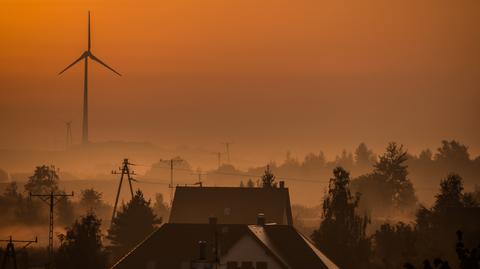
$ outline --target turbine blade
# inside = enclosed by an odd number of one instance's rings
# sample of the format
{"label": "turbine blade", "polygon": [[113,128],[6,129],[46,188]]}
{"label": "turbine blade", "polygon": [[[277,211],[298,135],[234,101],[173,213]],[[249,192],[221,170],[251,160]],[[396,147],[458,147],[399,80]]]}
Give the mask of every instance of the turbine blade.
{"label": "turbine blade", "polygon": [[121,76],[121,74],[113,69],[92,54],[89,55],[91,59],[99,63],[105,67],[109,69],[113,72],[120,76]]}
{"label": "turbine blade", "polygon": [[86,53],[84,52],[80,57],[71,64],[61,71],[58,75],[60,75],[67,70],[73,66],[78,62],[82,60],[82,59],[86,57]]}
{"label": "turbine blade", "polygon": [[88,51],[92,50],[91,49],[91,39],[90,24],[90,11],[88,11]]}

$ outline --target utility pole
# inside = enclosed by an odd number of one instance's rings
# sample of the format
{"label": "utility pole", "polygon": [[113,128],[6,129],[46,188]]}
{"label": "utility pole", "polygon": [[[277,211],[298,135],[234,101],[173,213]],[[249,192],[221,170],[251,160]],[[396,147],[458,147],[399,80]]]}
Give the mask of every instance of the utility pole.
{"label": "utility pole", "polygon": [[225,145],[225,149],[226,151],[228,164],[230,164],[230,145],[233,143],[231,142],[222,142],[224,143],[221,143]]}
{"label": "utility pole", "polygon": [[171,159],[165,160],[161,160],[164,162],[168,162],[170,166],[170,182],[169,186],[170,190],[170,205],[171,207],[173,203],[174,191],[175,188],[174,183],[174,166],[177,162],[179,164],[183,162],[184,161],[180,158],[173,158]]}
{"label": "utility pole", "polygon": [[26,243],[26,244],[22,249],[26,248],[29,245],[33,243],[37,243],[38,241],[36,236],[34,240],[13,240],[11,235],[8,240],[0,240],[0,242],[8,242],[7,245],[5,252],[3,256],[2,263],[0,268],[2,269],[6,269],[7,268],[7,264],[10,259],[13,264],[13,268],[16,269],[18,268],[17,263],[16,254],[15,250],[14,243]]}
{"label": "utility pole", "polygon": [[71,147],[73,143],[72,133],[71,126],[71,121],[67,122],[66,123],[66,149],[72,148]]}
{"label": "utility pole", "polygon": [[131,163],[129,163],[128,159],[125,158],[123,161],[122,167],[119,167],[119,172],[117,171],[112,171],[112,174],[121,174],[120,181],[119,183],[114,206],[113,211],[111,223],[112,225],[115,216],[118,203],[119,196],[121,191],[122,184],[124,176],[127,175],[127,178],[129,185],[132,200],[134,196],[132,184],[132,181],[135,181],[132,176],[135,175],[134,171],[130,171],[129,165],[135,165]]}
{"label": "utility pole", "polygon": [[49,262],[49,266],[52,266],[53,262],[53,240],[54,218],[54,209],[55,205],[61,198],[65,197],[74,196],[73,190],[71,194],[55,194],[53,191],[49,194],[34,194],[30,193],[30,197],[37,197],[49,205],[50,212],[49,219],[50,217],[49,228],[49,241],[48,248]]}

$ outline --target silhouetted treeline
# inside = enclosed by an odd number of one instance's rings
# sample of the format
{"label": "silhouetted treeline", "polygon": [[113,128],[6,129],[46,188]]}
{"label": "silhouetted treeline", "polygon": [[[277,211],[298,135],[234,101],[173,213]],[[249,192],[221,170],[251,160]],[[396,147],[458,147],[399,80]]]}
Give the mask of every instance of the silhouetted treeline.
{"label": "silhouetted treeline", "polygon": [[[437,261],[437,266],[424,268],[478,268],[479,257],[478,248],[480,241],[480,203],[478,190],[472,193],[464,192],[463,181],[459,174],[451,173],[442,180],[433,206],[429,208],[421,206],[416,212],[415,220],[410,223],[399,222],[395,223],[387,222],[383,224],[372,235],[367,235],[366,230],[368,223],[368,217],[362,215],[358,207],[360,201],[366,196],[359,193],[351,195],[349,185],[350,181],[348,172],[339,167],[334,170],[334,176],[331,180],[328,192],[324,199],[323,204],[322,220],[318,229],[313,232],[312,238],[320,249],[342,268],[403,268],[404,263],[413,264],[421,264],[429,259]],[[455,233],[459,230],[463,231],[467,238],[456,238]],[[402,175],[401,161],[395,163],[398,169],[393,169]],[[403,154],[386,154],[391,157],[399,157]],[[454,246],[457,239],[461,244],[457,242],[457,250]],[[473,248],[471,252],[465,249]],[[383,162],[381,157],[378,163]]]}

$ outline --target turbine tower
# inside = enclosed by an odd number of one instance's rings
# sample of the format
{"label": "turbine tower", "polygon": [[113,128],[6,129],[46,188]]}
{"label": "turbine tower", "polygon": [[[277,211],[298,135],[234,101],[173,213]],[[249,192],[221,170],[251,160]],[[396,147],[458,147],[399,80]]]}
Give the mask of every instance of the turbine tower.
{"label": "turbine tower", "polygon": [[57,75],[60,75],[80,61],[84,59],[84,89],[83,112],[82,136],[82,143],[87,144],[89,140],[88,137],[88,59],[95,61],[107,68],[116,74],[120,76],[122,75],[110,67],[94,55],[91,51],[91,45],[90,22],[90,10],[88,13],[88,47],[86,51],[76,60]]}

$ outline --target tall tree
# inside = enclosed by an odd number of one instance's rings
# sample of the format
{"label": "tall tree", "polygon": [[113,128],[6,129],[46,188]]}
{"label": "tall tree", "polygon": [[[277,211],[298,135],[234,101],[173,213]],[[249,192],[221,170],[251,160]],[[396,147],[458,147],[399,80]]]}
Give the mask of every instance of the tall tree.
{"label": "tall tree", "polygon": [[464,191],[463,185],[463,181],[460,175],[454,173],[450,173],[445,179],[441,181],[440,186],[440,192],[435,196],[436,200],[434,206],[434,211],[440,211],[445,210],[451,208],[459,208],[463,206],[463,196],[464,198],[463,189]]}
{"label": "tall tree", "polygon": [[399,145],[394,142],[388,143],[388,145],[384,154],[380,156],[378,161],[374,164],[374,173],[379,174],[390,187],[390,188],[383,190],[388,192],[394,207],[402,209],[407,208],[412,208],[416,203],[417,199],[411,181],[407,178],[408,174],[408,167],[405,163],[408,158],[407,151],[403,149],[403,145]]}
{"label": "tall tree", "polygon": [[56,171],[54,166],[49,166],[43,165],[41,166],[37,166],[35,170],[33,175],[29,177],[29,179],[25,185],[25,190],[28,192],[39,194],[37,193],[43,194],[58,191],[58,183],[59,177]]}
{"label": "tall tree", "polygon": [[265,171],[263,176],[262,177],[262,185],[264,188],[275,187],[276,185],[275,179],[275,175],[271,172],[270,167],[268,164],[267,167]]}
{"label": "tall tree", "polygon": [[126,204],[122,205],[122,210],[117,213],[109,230],[107,238],[111,240],[111,248],[114,255],[117,258],[125,253],[140,242],[157,227],[155,226],[161,223],[161,220],[157,218],[150,206],[150,200],[146,201],[141,190],[137,190],[131,201]]}
{"label": "tall tree", "polygon": [[66,229],[66,233],[59,235],[60,242],[60,246],[56,255],[55,260],[57,268],[75,269],[94,268],[107,268],[107,254],[103,246],[101,238],[102,236],[100,228],[101,222],[94,213],[90,213],[78,220],[70,227]]}
{"label": "tall tree", "polygon": [[[479,205],[471,202],[469,199],[465,199],[466,195],[463,191],[463,180],[458,174],[450,173],[447,177],[440,182],[440,190],[436,197],[434,205],[430,209],[422,207],[418,212],[416,220],[418,232],[422,238],[420,248],[422,256],[427,257],[441,257],[455,264],[455,253],[452,247],[455,243],[455,232],[460,229],[474,238],[480,238],[480,213],[478,215]],[[480,242],[470,239],[468,245],[472,244],[477,244]],[[459,266],[453,264],[455,268]]]}
{"label": "tall tree", "polygon": [[368,222],[368,218],[359,216],[356,211],[360,197],[358,193],[353,197],[349,188],[350,176],[348,172],[341,167],[336,167],[333,172],[334,176],[330,181],[328,193],[323,202],[323,219],[319,228],[313,232],[312,238],[319,248],[325,252],[327,256],[331,257],[341,268],[367,268],[370,255],[370,241],[366,236],[366,227]]}

